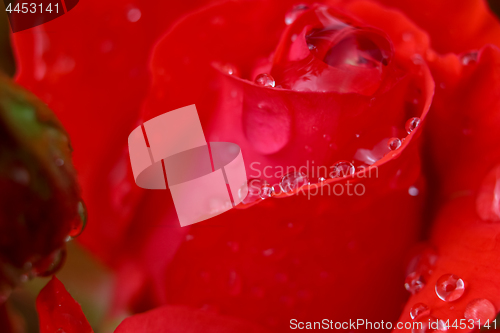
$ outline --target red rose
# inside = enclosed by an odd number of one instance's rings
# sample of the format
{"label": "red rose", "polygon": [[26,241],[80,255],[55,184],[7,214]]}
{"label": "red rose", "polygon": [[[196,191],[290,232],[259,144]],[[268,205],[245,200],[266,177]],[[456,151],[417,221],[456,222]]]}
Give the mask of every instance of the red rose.
{"label": "red rose", "polygon": [[[301,6],[265,1],[216,3],[182,18],[157,42],[150,60],[152,83],[142,108],[141,122],[184,105],[197,104],[208,141],[233,141],[242,147],[249,176],[263,178],[274,186],[282,178],[273,172],[281,167],[299,167],[313,161],[320,166],[333,166],[342,161],[348,175],[323,182],[323,188],[363,184],[364,195],[312,195],[317,188],[286,198],[270,198],[245,209],[237,209],[188,228],[179,228],[168,192],[145,191],[135,188],[126,156],[126,136],[136,123],[147,77],[128,83],[128,93],[123,93],[124,82],[117,73],[145,73],[146,50],[130,56],[115,52],[99,66],[117,65],[99,84],[116,83],[116,89],[85,99],[92,116],[112,108],[103,119],[87,116],[88,126],[101,126],[91,139],[81,120],[63,110],[81,101],[82,91],[63,92],[48,103],[58,112],[81,149],[75,160],[82,168],[84,190],[94,221],[80,241],[117,271],[118,279],[114,313],[125,311],[139,312],[165,306],[122,322],[118,332],[134,331],[143,321],[162,326],[172,312],[183,318],[175,329],[197,330],[195,322],[240,330],[241,322],[251,322],[274,331],[287,331],[293,318],[306,322],[327,318],[339,322],[357,319],[411,322],[410,313],[422,321],[428,315],[453,323],[454,319],[492,320],[499,308],[496,237],[499,219],[498,186],[499,145],[495,135],[500,123],[496,111],[499,106],[498,85],[500,25],[482,1],[470,1],[466,4],[422,2],[331,1],[326,4]],[[38,67],[29,68],[25,59],[19,81],[42,96],[63,84],[69,88],[82,78],[89,78],[87,69],[96,63],[77,60],[72,71],[63,74],[57,65],[65,51],[52,49],[42,59],[51,65],[38,84],[33,79]],[[31,34],[16,35],[21,55],[29,49]],[[377,175],[365,177],[351,174],[352,167],[366,167]],[[421,239],[429,242],[426,248],[412,256],[410,249]],[[147,36],[146,47],[156,38],[159,28]],[[123,125],[113,126],[117,114],[124,114]],[[64,27],[64,17],[47,25]],[[414,294],[401,312],[408,295],[404,284]],[[320,182],[319,175],[308,175],[313,184]],[[209,312],[208,319],[198,313],[200,308]],[[66,34],[49,37],[56,42]],[[91,43],[96,36],[85,32]],[[152,15],[157,11],[143,7]],[[261,176],[268,169],[272,175]],[[153,28],[141,26],[147,32]]]}

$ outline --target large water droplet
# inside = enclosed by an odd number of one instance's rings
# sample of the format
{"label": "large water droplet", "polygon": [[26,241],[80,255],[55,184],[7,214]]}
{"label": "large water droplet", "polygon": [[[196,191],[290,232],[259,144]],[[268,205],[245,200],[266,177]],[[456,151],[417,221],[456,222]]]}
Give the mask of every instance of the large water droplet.
{"label": "large water droplet", "polygon": [[452,274],[445,274],[438,279],[436,283],[435,290],[437,295],[440,299],[444,301],[451,302],[456,300],[460,298],[463,294],[465,290],[464,281],[456,275]]}
{"label": "large water droplet", "polygon": [[393,151],[396,150],[401,147],[401,140],[398,138],[392,138],[388,140],[388,148]]}
{"label": "large water droplet", "polygon": [[479,323],[484,324],[488,321],[491,322],[495,318],[496,314],[495,306],[487,299],[475,299],[469,302],[464,313],[464,317],[469,320],[473,320],[475,325],[478,326]]}
{"label": "large water droplet", "polygon": [[296,19],[299,16],[305,11],[310,8],[307,5],[303,4],[298,4],[294,6],[285,14],[285,23],[288,25],[292,24]]}
{"label": "large water droplet", "polygon": [[255,83],[261,86],[268,87],[275,87],[275,81],[273,77],[270,74],[264,73],[260,74],[255,78]]}
{"label": "large water droplet", "polygon": [[355,173],[355,168],[353,164],[347,161],[340,161],[335,164],[331,173],[330,172],[330,177],[333,178],[346,177],[351,175]]}
{"label": "large water droplet", "polygon": [[413,117],[408,120],[405,125],[405,128],[408,134],[409,134],[415,130],[420,124],[421,123],[421,119],[417,117]]}
{"label": "large water droplet", "polygon": [[71,238],[75,238],[79,236],[83,231],[84,230],[87,223],[87,210],[83,201],[79,201],[77,205],[77,211],[78,215],[77,219],[74,223],[74,228],[70,231],[69,235]]}
{"label": "large water droplet", "polygon": [[309,184],[309,180],[308,178],[304,173],[300,172],[293,172],[286,175],[281,179],[280,186],[283,192],[287,192],[285,193],[291,192],[298,189],[303,186]]}
{"label": "large water droplet", "polygon": [[422,274],[416,272],[412,272],[406,277],[404,285],[406,290],[410,292],[411,294],[415,294],[417,293],[425,286],[426,282]]}
{"label": "large water droplet", "polygon": [[417,318],[425,315],[425,316],[430,314],[430,310],[428,306],[426,304],[422,303],[417,303],[413,305],[410,311],[410,316],[412,320],[418,319]]}

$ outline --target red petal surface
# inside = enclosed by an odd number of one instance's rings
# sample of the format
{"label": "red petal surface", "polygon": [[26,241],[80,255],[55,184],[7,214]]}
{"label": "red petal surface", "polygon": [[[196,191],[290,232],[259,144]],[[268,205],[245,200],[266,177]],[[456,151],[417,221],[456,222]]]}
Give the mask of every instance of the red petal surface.
{"label": "red petal surface", "polygon": [[[497,111],[500,107],[500,99],[497,92],[500,86],[499,74],[500,68],[500,50],[492,46],[487,46],[479,52],[477,61],[471,61],[465,66],[459,57],[452,55],[444,57],[433,57],[429,60],[438,86],[427,129],[433,174],[431,180],[437,185],[433,200],[438,208],[438,213],[434,223],[431,240],[437,251],[438,257],[434,271],[430,276],[426,286],[417,294],[410,299],[400,319],[408,321],[410,308],[416,303],[420,302],[428,305],[433,316],[452,323],[457,319],[463,319],[467,304],[476,299],[487,299],[494,305],[496,313],[500,308],[500,284],[498,238],[500,227],[497,222],[499,186],[498,167],[500,160],[500,144],[497,132],[500,127],[500,118]],[[465,292],[462,297],[453,302],[444,302],[437,297],[435,290],[436,280],[444,274],[455,274],[465,281]],[[451,327],[449,331],[457,331]]]}
{"label": "red petal surface", "polygon": [[[122,1],[81,1],[71,12],[41,26],[14,34],[13,39],[17,53],[19,68],[18,82],[36,94],[52,108],[70,134],[75,152],[74,156],[91,222],[80,240],[85,246],[107,262],[112,264],[135,203],[137,199],[133,191],[137,189],[132,178],[127,178],[128,156],[126,145],[128,134],[137,121],[141,104],[146,94],[150,80],[147,61],[154,42],[168,27],[175,18],[205,2],[204,0],[177,3],[130,0]],[[137,21],[137,9],[141,15]]]}
{"label": "red petal surface", "polygon": [[54,276],[41,291],[36,300],[36,305],[39,319],[40,333],[52,333],[56,332],[77,333],[94,333],[83,313],[80,306],[71,296],[66,290],[63,284]]}
{"label": "red petal surface", "polygon": [[151,332],[160,333],[174,332],[193,333],[266,333],[268,331],[255,325],[228,317],[211,314],[204,311],[192,309],[180,306],[165,306],[141,314],[135,315],[124,320],[117,328],[114,333],[147,333]]}
{"label": "red petal surface", "polygon": [[380,3],[397,8],[404,12],[408,17],[420,27],[427,31],[432,38],[431,45],[434,50],[443,54],[450,52],[459,53],[482,48],[485,44],[492,43],[500,47],[500,25],[498,19],[490,10],[485,0],[458,1],[436,1],[430,0],[420,1],[376,0]]}
{"label": "red petal surface", "polygon": [[[280,331],[288,330],[290,319],[297,317],[306,320],[365,318],[372,320],[391,320],[404,301],[403,276],[404,252],[419,238],[419,224],[425,188],[421,179],[417,132],[407,138],[400,152],[383,159],[377,178],[356,180],[365,185],[367,193],[362,197],[329,195],[305,197],[301,195],[285,199],[271,199],[246,210],[234,210],[191,227],[187,236],[166,215],[174,216],[172,205],[162,211],[156,206],[161,203],[165,208],[165,194],[150,192],[137,216],[142,222],[130,234],[130,249],[146,276],[141,277],[144,287],[136,291],[135,306],[144,309],[163,303],[182,304],[249,320]],[[145,108],[144,120],[186,104],[196,103],[209,141],[234,141],[241,146],[247,163],[260,161],[262,166],[302,166],[309,160],[328,165],[340,159],[351,159],[359,148],[371,148],[382,139],[392,136],[404,137],[404,122],[411,116],[424,116],[432,97],[433,85],[425,67],[407,60],[398,62],[408,75],[400,80],[390,81],[370,99],[360,95],[335,93],[297,92],[259,87],[248,81],[225,75],[212,66],[213,62],[235,64],[244,77],[250,76],[257,63],[273,51],[284,28],[283,16],[289,8],[266,2],[227,2],[196,13],[179,22],[158,44],[152,59],[153,87]],[[149,263],[142,262],[143,255],[168,250],[169,266],[162,260],[153,269]],[[414,197],[407,193],[410,186],[418,186],[421,195]],[[269,103],[270,112],[258,112],[258,103]],[[175,235],[175,241],[169,244],[162,238],[166,234]],[[416,104],[407,101],[414,92],[418,95]],[[172,245],[179,248],[172,259]],[[311,145],[312,153],[303,148],[305,144]],[[266,151],[266,141],[275,151]],[[322,134],[327,134],[332,142],[326,142]],[[255,17],[260,17],[259,24],[255,24]],[[260,41],[254,37],[267,36]],[[385,306],[378,306],[383,298]],[[328,143],[338,147],[332,150]],[[361,134],[358,142],[355,134]]]}

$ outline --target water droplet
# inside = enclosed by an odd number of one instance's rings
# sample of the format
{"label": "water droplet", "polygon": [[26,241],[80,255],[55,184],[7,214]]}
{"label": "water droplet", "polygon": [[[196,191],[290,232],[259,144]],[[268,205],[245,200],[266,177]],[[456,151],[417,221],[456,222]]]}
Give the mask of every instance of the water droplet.
{"label": "water droplet", "polygon": [[422,325],[416,325],[412,327],[412,333],[420,333],[439,332],[443,332],[448,330],[446,323],[442,320],[429,315],[418,320],[418,322],[422,323]]}
{"label": "water droplet", "polygon": [[64,165],[64,160],[60,158],[57,158],[55,161],[56,166],[60,166],[59,167]]}
{"label": "water droplet", "polygon": [[408,291],[412,294],[416,294],[417,293],[424,287],[426,283],[424,278],[421,273],[413,272],[409,274],[408,274],[405,280],[405,281],[404,285],[406,290]]}
{"label": "water droplet", "polygon": [[305,149],[308,153],[312,152],[312,148],[309,146],[307,145],[304,147]]}
{"label": "water droplet", "polygon": [[141,14],[142,15],[140,10],[136,8],[131,8],[127,13],[127,19],[131,22],[136,22],[141,18]]}
{"label": "water droplet", "polygon": [[353,164],[347,161],[339,161],[334,165],[333,170],[330,174],[330,177],[333,178],[346,177],[351,175],[355,173],[355,168]]}
{"label": "water droplet", "polygon": [[285,193],[291,192],[298,189],[303,186],[309,184],[309,180],[308,178],[304,173],[300,172],[293,172],[286,175],[281,179],[280,186],[283,192],[287,192]]}
{"label": "water droplet", "polygon": [[77,205],[77,210],[78,216],[75,222],[74,223],[73,228],[69,233],[70,238],[75,238],[79,236],[83,231],[84,230],[87,223],[87,210],[83,201],[79,201]]}
{"label": "water droplet", "polygon": [[274,188],[264,181],[261,188],[261,192],[260,197],[263,199],[265,199],[273,196],[274,192]]}
{"label": "water droplet", "polygon": [[228,64],[223,65],[221,69],[222,71],[223,72],[229,74],[227,75],[232,75],[239,76],[239,72],[237,68],[232,64],[226,63]]}
{"label": "water droplet", "polygon": [[264,73],[260,74],[255,78],[255,83],[261,86],[268,87],[275,87],[275,81],[273,77],[269,74]]}
{"label": "water droplet", "polygon": [[[262,200],[262,194],[263,196],[262,190],[263,186],[268,185],[266,182],[261,179],[256,178],[254,179],[249,179],[246,184],[244,184],[238,193],[240,198],[244,204],[248,204],[253,203],[257,201]],[[245,193],[244,187],[248,187],[248,193],[245,198],[242,198],[243,194],[244,193]]]}
{"label": "water droplet", "polygon": [[401,140],[398,138],[392,138],[388,140],[388,148],[393,151],[399,149],[401,146]]}
{"label": "water droplet", "polygon": [[475,299],[469,302],[464,313],[464,317],[469,320],[473,320],[476,326],[479,323],[485,324],[488,320],[490,322],[494,319],[496,315],[496,311],[494,306],[489,300],[485,299]]}
{"label": "water droplet", "polygon": [[324,182],[326,179],[323,177],[319,177],[318,180],[318,182]]}
{"label": "water droplet", "polygon": [[418,196],[419,192],[419,191],[416,187],[412,186],[408,189],[408,192],[411,197],[412,196]]}
{"label": "water droplet", "polygon": [[414,251],[411,259],[408,263],[406,274],[409,275],[410,273],[417,272],[421,274],[426,278],[428,278],[432,272],[437,262],[438,256],[434,249],[429,246],[425,244],[421,244]]}
{"label": "water droplet", "polygon": [[420,124],[421,123],[421,119],[417,117],[413,117],[408,120],[405,125],[405,128],[408,134],[409,134],[415,130]]}
{"label": "water droplet", "polygon": [[413,305],[410,311],[410,316],[412,320],[416,319],[421,316],[428,315],[430,314],[430,310],[428,306],[426,304],[422,303],[417,303]]}
{"label": "water droplet", "polygon": [[318,132],[318,127],[314,126],[312,126],[312,130],[316,132],[317,130]]}
{"label": "water droplet", "polygon": [[330,135],[326,134],[324,134],[323,137],[326,141],[331,141],[331,139]]}
{"label": "water droplet", "polygon": [[67,254],[66,249],[60,249],[55,252],[51,257],[51,262],[47,265],[42,264],[41,267],[37,267],[33,270],[33,274],[40,277],[46,277],[52,275],[58,271],[63,265],[66,259]]}
{"label": "water droplet", "polygon": [[436,283],[435,290],[437,295],[441,300],[445,301],[450,302],[454,301],[458,299],[464,294],[465,288],[463,280],[457,276],[453,274],[445,274],[438,279]]}
{"label": "water droplet", "polygon": [[500,165],[497,165],[488,173],[482,182],[476,197],[476,211],[479,216],[483,221],[496,222],[500,222]]}
{"label": "water droplet", "polygon": [[194,236],[190,234],[189,234],[187,235],[186,236],[186,241],[190,241],[194,239]]}
{"label": "water droplet", "polygon": [[293,8],[286,13],[285,16],[285,21],[286,25],[289,25],[293,23],[297,18],[299,16],[305,11],[310,8],[307,5],[303,4],[299,4],[294,6],[293,7]]}
{"label": "water droplet", "polygon": [[463,65],[469,65],[469,64],[477,62],[478,54],[478,52],[469,52],[469,53],[462,54],[460,58]]}

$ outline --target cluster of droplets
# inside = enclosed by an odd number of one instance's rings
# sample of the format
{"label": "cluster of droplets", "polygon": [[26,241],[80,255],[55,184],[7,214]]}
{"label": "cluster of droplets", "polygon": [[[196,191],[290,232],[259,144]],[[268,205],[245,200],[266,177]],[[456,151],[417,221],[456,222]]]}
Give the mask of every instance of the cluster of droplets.
{"label": "cluster of droplets", "polygon": [[[437,260],[437,255],[431,248],[426,248],[413,257],[409,264],[407,277],[405,281],[405,288],[414,295],[425,287],[426,282],[433,270]],[[448,331],[448,325],[442,320],[431,315],[431,310],[427,304],[419,302],[414,304],[411,308],[409,314],[411,319],[423,323],[420,327],[414,326],[411,331],[415,333],[422,332]],[[445,302],[453,302],[461,298],[465,291],[465,284],[464,280],[454,274],[443,274],[436,282],[434,288],[436,296],[441,300]],[[474,299],[467,304],[464,314],[465,319],[469,320],[468,326],[472,322],[476,326],[494,318],[496,314],[496,310],[493,304],[487,299]]]}
{"label": "cluster of droplets", "polygon": [[[292,194],[299,190],[305,186],[311,185],[309,178],[305,173],[298,171],[300,172],[291,172],[282,177],[278,185],[271,186],[267,181],[257,178],[250,179],[240,188],[239,193],[240,199],[245,205],[252,204],[265,199],[281,194],[281,193]],[[354,166],[351,162],[340,160],[332,167],[332,172],[328,175],[329,179],[334,179],[347,177],[353,175],[356,171]],[[328,179],[324,177],[318,177],[317,182],[320,185]],[[244,193],[247,193],[246,197],[243,197]]]}
{"label": "cluster of droplets", "polygon": [[[413,117],[409,119],[408,119],[405,125],[405,129],[408,134],[410,134],[417,129],[421,122],[421,119],[418,117]],[[400,139],[395,137],[389,139],[387,144],[389,149],[389,150],[394,151],[400,148],[404,139]]]}

